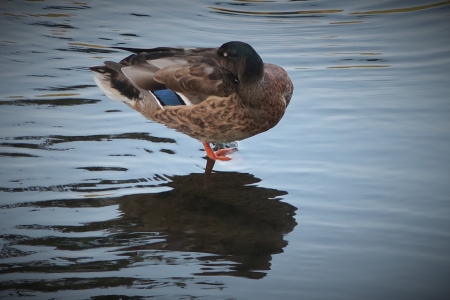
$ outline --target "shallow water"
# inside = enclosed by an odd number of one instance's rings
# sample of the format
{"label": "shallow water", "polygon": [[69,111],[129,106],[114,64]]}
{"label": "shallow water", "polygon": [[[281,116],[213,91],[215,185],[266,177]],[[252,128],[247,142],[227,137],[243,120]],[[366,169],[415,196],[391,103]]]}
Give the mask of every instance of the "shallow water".
{"label": "shallow water", "polygon": [[[0,83],[0,251],[0,297],[31,299],[193,299],[448,299],[450,274],[450,97],[450,1],[132,1],[112,4],[108,1],[2,1],[0,14],[2,71]],[[216,162],[212,174],[205,174],[206,162],[200,142],[149,121],[123,104],[107,99],[93,82],[89,67],[107,60],[117,61],[129,54],[108,46],[150,47],[165,46],[219,46],[230,39],[251,43],[265,61],[284,66],[295,84],[294,96],[283,120],[272,130],[241,142],[231,162]]]}

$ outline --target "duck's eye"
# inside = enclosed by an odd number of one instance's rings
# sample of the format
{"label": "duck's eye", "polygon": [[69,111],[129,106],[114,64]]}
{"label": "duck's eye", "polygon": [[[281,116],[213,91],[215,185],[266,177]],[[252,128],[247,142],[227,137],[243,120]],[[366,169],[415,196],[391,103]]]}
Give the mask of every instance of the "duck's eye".
{"label": "duck's eye", "polygon": [[223,56],[226,57],[228,56],[228,53],[227,52],[223,52]]}

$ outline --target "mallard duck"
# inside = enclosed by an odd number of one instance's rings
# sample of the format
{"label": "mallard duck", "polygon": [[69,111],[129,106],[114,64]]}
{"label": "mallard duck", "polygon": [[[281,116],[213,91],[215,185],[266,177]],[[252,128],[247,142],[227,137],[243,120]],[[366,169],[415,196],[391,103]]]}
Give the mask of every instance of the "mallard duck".
{"label": "mallard duck", "polygon": [[284,69],[273,64],[264,63],[256,51],[247,43],[236,41],[230,41],[217,48],[195,48],[191,49],[162,47],[147,49],[113,47],[135,53],[116,63],[107,60],[103,65],[89,68],[96,73],[94,79],[97,84],[109,98],[126,103],[149,119],[163,124],[198,140],[203,143],[207,156],[213,160],[229,160],[228,154],[231,149],[224,149],[214,152],[208,143],[226,143],[245,139],[268,130],[275,126],[283,116],[293,94],[293,85],[288,75]]}

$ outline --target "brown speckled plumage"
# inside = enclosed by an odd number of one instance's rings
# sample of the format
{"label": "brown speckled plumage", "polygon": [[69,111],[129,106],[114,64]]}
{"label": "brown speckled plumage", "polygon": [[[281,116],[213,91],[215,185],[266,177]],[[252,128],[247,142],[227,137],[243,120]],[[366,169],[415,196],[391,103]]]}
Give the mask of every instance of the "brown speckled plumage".
{"label": "brown speckled plumage", "polygon": [[[272,64],[265,64],[250,45],[240,42],[229,42],[218,48],[200,48],[187,50],[180,48],[156,48],[143,50],[122,48],[136,53],[124,59],[119,63],[105,62],[105,66],[92,67],[91,70],[97,73],[96,82],[109,97],[126,103],[146,117],[206,143],[219,142],[230,142],[244,139],[268,130],[276,125],[281,119],[290,101],[293,90],[292,82],[283,68]],[[153,91],[170,89],[188,101],[190,105],[161,106]],[[212,157],[208,154],[213,159],[224,159],[224,157]]]}

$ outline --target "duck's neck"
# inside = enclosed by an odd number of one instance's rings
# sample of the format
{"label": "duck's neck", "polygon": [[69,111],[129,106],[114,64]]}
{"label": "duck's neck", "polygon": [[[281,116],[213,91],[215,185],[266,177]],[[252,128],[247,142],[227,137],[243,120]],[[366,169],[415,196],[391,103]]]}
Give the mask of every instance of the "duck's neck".
{"label": "duck's neck", "polygon": [[240,77],[240,80],[245,82],[245,84],[251,84],[252,82],[259,81],[261,80],[264,74],[264,64],[262,60],[258,54],[254,53],[251,57],[247,58],[244,69]]}
{"label": "duck's neck", "polygon": [[238,88],[238,93],[242,100],[249,104],[250,106],[254,107],[258,107],[260,103],[259,97],[255,96],[259,94],[262,85],[264,80],[264,66],[262,63],[256,67],[254,64],[252,68],[246,68],[245,72],[246,76],[242,76],[242,78],[239,83]]}

